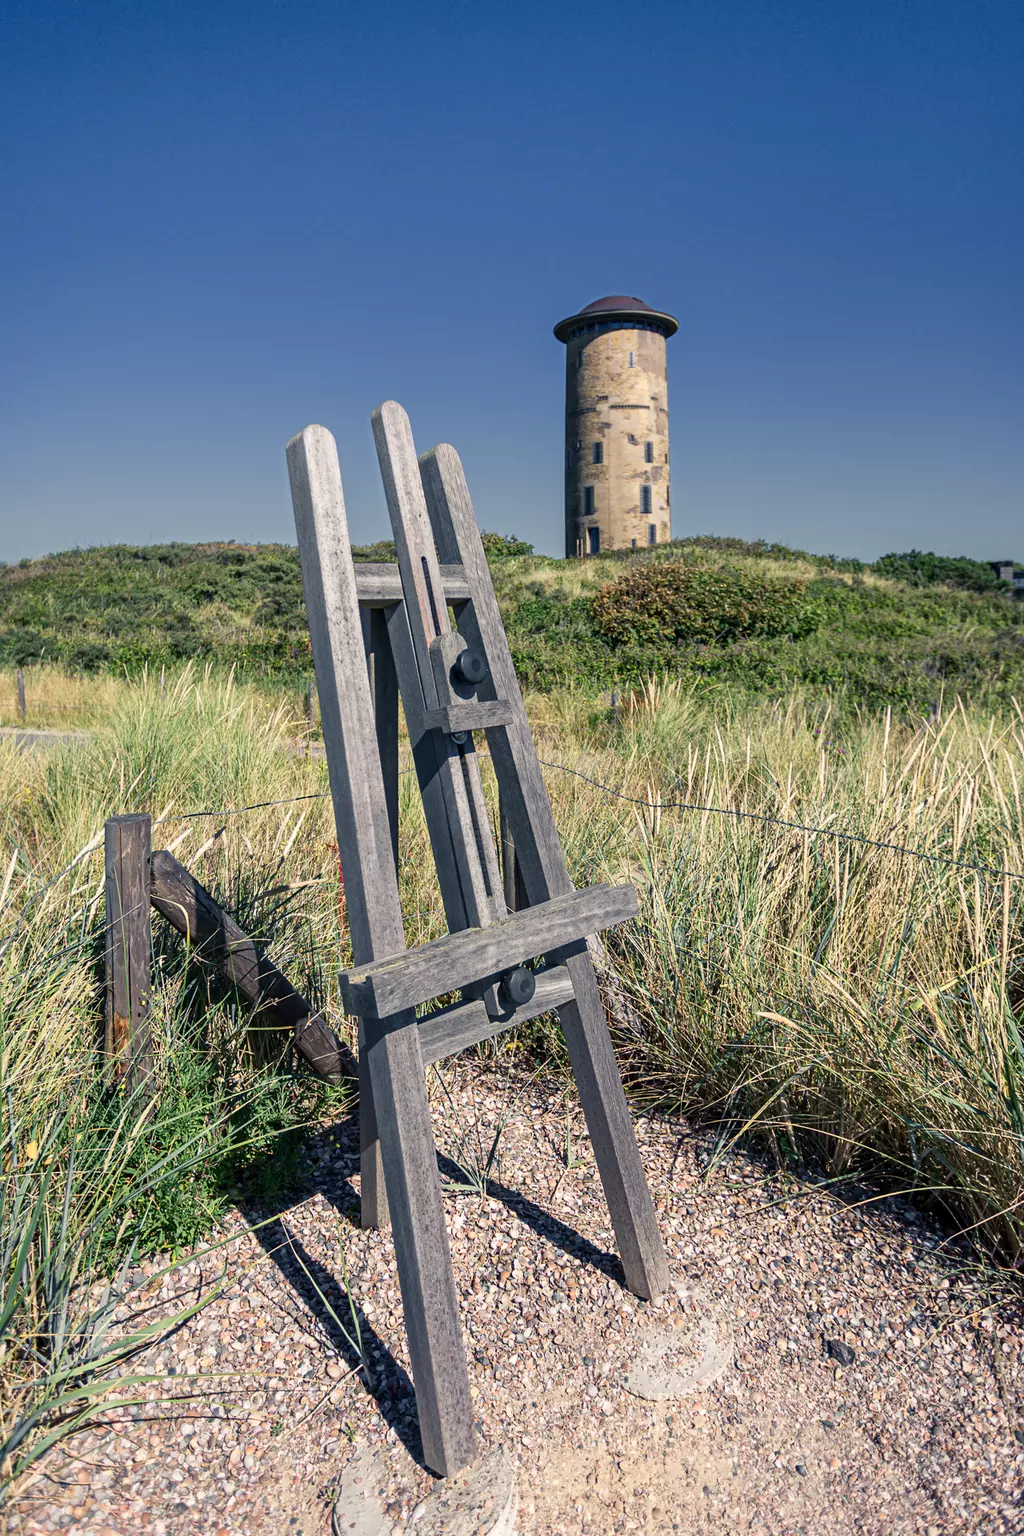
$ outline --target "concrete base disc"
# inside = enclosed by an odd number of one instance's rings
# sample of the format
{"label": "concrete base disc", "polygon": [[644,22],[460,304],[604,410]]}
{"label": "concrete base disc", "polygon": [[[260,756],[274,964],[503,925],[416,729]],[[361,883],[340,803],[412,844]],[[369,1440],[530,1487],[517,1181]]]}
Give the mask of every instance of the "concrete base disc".
{"label": "concrete base disc", "polygon": [[[410,1528],[418,1536],[515,1536],[518,1496],[515,1465],[504,1448],[498,1447],[456,1476],[439,1483],[414,1511]],[[383,1513],[379,1496],[380,1470],[372,1453],[365,1450],[348,1466],[332,1514],[332,1536],[390,1536],[394,1522]]]}
{"label": "concrete base disc", "polygon": [[519,1503],[515,1466],[511,1457],[503,1447],[498,1447],[481,1458],[471,1467],[438,1485],[413,1514],[413,1528],[418,1536],[514,1536]]}
{"label": "concrete base disc", "polygon": [[671,1315],[671,1326],[647,1338],[641,1346],[634,1364],[624,1379],[624,1386],[633,1394],[651,1401],[676,1400],[711,1385],[722,1376],[732,1361],[733,1343],[731,1329],[715,1312],[700,1304],[690,1292],[680,1292],[678,1308]]}

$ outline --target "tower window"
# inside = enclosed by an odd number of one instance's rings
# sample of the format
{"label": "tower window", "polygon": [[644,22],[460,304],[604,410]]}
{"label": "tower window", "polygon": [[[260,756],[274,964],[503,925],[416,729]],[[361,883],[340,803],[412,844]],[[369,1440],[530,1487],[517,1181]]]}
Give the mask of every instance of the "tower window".
{"label": "tower window", "polygon": [[648,483],[641,487],[641,495],[640,508],[642,514],[649,515],[652,509],[652,502],[651,487]]}
{"label": "tower window", "polygon": [[628,353],[628,366],[633,369],[634,366],[635,358],[633,350]]}
{"label": "tower window", "polygon": [[603,441],[594,441],[592,445],[592,462],[596,465],[602,464],[604,460],[604,445]]}
{"label": "tower window", "polygon": [[594,505],[594,487],[589,485],[583,488],[583,512],[584,516],[593,516],[595,508]]}
{"label": "tower window", "polygon": [[593,526],[587,529],[588,543],[588,553],[592,555],[600,552],[600,528]]}
{"label": "tower window", "polygon": [[637,539],[632,537],[631,542],[631,547],[634,551],[637,547]]}
{"label": "tower window", "polygon": [[576,356],[576,366],[577,370],[581,370],[583,363],[583,348],[581,347]]}
{"label": "tower window", "polygon": [[647,441],[645,444],[645,462],[650,463],[654,463],[654,447],[653,442]]}
{"label": "tower window", "polygon": [[657,541],[657,525],[651,522],[648,526],[648,541],[649,545],[654,545]]}

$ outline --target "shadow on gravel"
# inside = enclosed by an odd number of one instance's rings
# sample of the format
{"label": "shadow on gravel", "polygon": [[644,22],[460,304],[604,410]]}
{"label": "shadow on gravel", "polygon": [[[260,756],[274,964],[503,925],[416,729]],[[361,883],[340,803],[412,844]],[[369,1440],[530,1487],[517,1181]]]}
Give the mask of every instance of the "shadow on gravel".
{"label": "shadow on gravel", "polygon": [[[352,1333],[350,1299],[342,1280],[311,1254],[285,1221],[289,1210],[319,1192],[349,1225],[359,1228],[359,1197],[350,1179],[359,1167],[358,1117],[354,1114],[331,1128],[327,1135],[333,1142],[329,1159],[297,1180],[288,1195],[274,1201],[245,1202],[241,1208],[262,1247],[312,1317],[319,1322],[340,1359],[353,1371],[363,1363],[345,1329]],[[425,1470],[412,1381],[352,1298],[367,1366],[362,1377],[386,1424],[393,1429],[410,1456]],[[489,1178],[485,1191],[544,1240],[625,1288],[624,1274],[618,1255],[601,1249],[521,1192]],[[438,1165],[442,1178],[458,1185],[466,1176],[456,1162],[439,1152]]]}
{"label": "shadow on gravel", "polygon": [[[353,1371],[365,1364],[361,1374],[369,1395],[375,1400],[386,1424],[392,1428],[410,1456],[425,1470],[413,1385],[407,1373],[392,1354],[354,1299],[351,1308],[348,1293],[333,1273],[307,1250],[299,1237],[278,1218],[260,1227],[256,1234],[266,1253],[321,1327],[341,1360]],[[362,1360],[349,1335],[357,1332],[351,1316],[354,1309],[363,1352]],[[339,1327],[336,1317],[346,1328]]]}
{"label": "shadow on gravel", "polygon": [[[625,1279],[623,1269],[618,1255],[601,1249],[522,1193],[489,1178],[485,1187],[488,1196],[498,1201],[541,1238],[559,1248],[568,1255],[597,1270],[625,1289]],[[456,1183],[464,1181],[465,1175],[459,1165],[439,1152],[438,1164],[442,1177]]]}
{"label": "shadow on gravel", "polygon": [[328,1132],[338,1141],[332,1150],[334,1164],[327,1173],[312,1169],[294,1185],[289,1195],[268,1206],[266,1201],[246,1203],[242,1209],[264,1251],[321,1328],[347,1368],[353,1371],[364,1363],[346,1332],[357,1333],[351,1316],[354,1309],[366,1364],[361,1374],[369,1395],[376,1401],[382,1417],[417,1464],[425,1470],[412,1381],[353,1298],[352,1307],[342,1279],[312,1255],[286,1222],[288,1211],[316,1192],[323,1195],[349,1226],[359,1227],[359,1197],[349,1179],[359,1168],[357,1116],[350,1116]]}

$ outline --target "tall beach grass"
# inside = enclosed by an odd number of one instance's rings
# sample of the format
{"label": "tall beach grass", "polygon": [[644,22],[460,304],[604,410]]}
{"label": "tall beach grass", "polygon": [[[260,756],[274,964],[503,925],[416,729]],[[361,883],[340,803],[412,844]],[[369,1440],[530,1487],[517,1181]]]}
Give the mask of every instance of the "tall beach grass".
{"label": "tall beach grass", "polygon": [[[635,1103],[684,1110],[718,1127],[720,1147],[754,1136],[781,1162],[837,1179],[870,1176],[933,1203],[1007,1263],[1019,1263],[1023,1241],[1024,1069],[1020,1032],[1024,1003],[1024,720],[983,718],[953,700],[927,723],[842,714],[797,699],[756,707],[700,698],[679,684],[651,682],[616,708],[569,692],[527,700],[574,880],[633,879],[641,891],[641,917],[609,939],[629,1005],[619,1040]],[[350,957],[325,763],[310,751],[298,700],[187,669],[172,679],[98,683],[100,705],[69,683],[91,727],[89,740],[38,752],[0,740],[0,1071],[6,1120],[0,1235],[7,1328],[0,1365],[0,1408],[5,1436],[34,1413],[33,1445],[46,1435],[50,1350],[43,1348],[56,1232],[74,1295],[88,1272],[116,1278],[128,1254],[185,1247],[207,1232],[248,1179],[287,1181],[289,1151],[304,1125],[340,1107],[281,1051],[274,1061],[251,1049],[250,1018],[235,994],[190,960],[177,936],[155,925],[153,1009],[161,1112],[143,1119],[102,1088],[96,1049],[101,1000],[103,819],[143,808],[154,816],[154,847],[171,847],[348,1038],[335,976]],[[401,778],[401,886],[409,944],[443,932],[443,916],[413,775]],[[562,1070],[558,1032],[540,1020],[516,1044]],[[102,1328],[70,1333],[89,1340],[102,1377]]]}

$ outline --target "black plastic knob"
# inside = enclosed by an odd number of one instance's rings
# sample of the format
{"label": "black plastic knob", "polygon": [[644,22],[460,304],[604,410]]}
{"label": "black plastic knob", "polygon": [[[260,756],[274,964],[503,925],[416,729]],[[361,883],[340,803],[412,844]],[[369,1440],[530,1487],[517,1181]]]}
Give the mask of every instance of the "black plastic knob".
{"label": "black plastic knob", "polygon": [[507,973],[502,980],[500,990],[504,1001],[511,1006],[516,1008],[526,1005],[533,999],[536,989],[536,978],[534,973],[525,966],[519,966]]}
{"label": "black plastic knob", "polygon": [[468,647],[459,654],[453,665],[452,672],[457,681],[473,686],[479,685],[488,674],[488,665],[483,652],[473,647]]}

